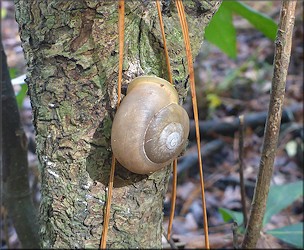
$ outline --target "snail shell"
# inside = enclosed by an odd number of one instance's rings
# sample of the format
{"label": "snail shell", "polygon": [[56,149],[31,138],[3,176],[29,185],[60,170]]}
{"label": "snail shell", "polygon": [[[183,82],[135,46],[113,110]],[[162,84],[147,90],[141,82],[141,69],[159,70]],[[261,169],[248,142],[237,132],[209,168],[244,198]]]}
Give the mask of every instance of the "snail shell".
{"label": "snail shell", "polygon": [[122,101],[113,120],[111,136],[111,142],[113,154],[120,164],[129,170],[136,173],[142,174],[146,174],[154,172],[170,164],[183,150],[187,141],[189,130],[189,118],[186,111],[178,104],[178,94],[174,87],[166,80],[153,76],[142,76],[134,79],[128,86],[127,94]]}

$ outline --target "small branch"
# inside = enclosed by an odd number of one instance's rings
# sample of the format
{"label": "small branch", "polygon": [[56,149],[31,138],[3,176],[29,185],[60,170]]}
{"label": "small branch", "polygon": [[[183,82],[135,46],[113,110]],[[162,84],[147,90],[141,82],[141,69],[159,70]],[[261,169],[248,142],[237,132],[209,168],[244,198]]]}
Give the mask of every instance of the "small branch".
{"label": "small branch", "polygon": [[237,222],[234,221],[231,227],[232,228],[233,238],[233,245],[234,249],[239,249],[238,236],[238,226]]}
{"label": "small branch", "polygon": [[5,205],[9,213],[13,220],[14,225],[23,248],[30,248],[39,249],[39,238],[38,233],[39,229],[37,221],[37,213],[32,201],[29,185],[28,174],[27,149],[27,138],[21,126],[19,113],[15,96],[10,79],[6,60],[6,56],[3,49],[2,43],[0,43],[1,57],[2,61],[1,70],[1,91],[3,108],[2,113],[3,129],[2,140],[1,144],[3,155],[2,161],[3,165],[3,171],[1,174],[1,184],[3,181],[3,188],[1,191],[3,192]]}
{"label": "small branch", "polygon": [[255,191],[251,207],[251,211],[248,223],[242,245],[242,249],[250,249],[255,248],[259,238],[266,206],[273,169],[273,165],[277,148],[284,97],[285,92],[286,80],[290,56],[292,40],[292,33],[294,24],[296,1],[282,1],[280,20],[277,34],[276,43],[274,63],[274,69],[272,83],[272,87],[268,115],[266,123],[264,139],[262,152],[258,174],[255,189]]}
{"label": "small branch", "polygon": [[[172,238],[170,236],[170,238],[165,234],[167,233],[163,233],[163,235],[169,244],[172,250],[173,249],[178,249],[178,248],[175,244]],[[163,228],[163,232],[165,232],[165,231]]]}
{"label": "small branch", "polygon": [[244,116],[242,115],[243,116],[239,116],[240,125],[239,126],[239,168],[240,180],[241,200],[242,206],[243,220],[243,224],[245,228],[247,225],[247,213],[246,198],[245,189],[243,167],[244,141]]}

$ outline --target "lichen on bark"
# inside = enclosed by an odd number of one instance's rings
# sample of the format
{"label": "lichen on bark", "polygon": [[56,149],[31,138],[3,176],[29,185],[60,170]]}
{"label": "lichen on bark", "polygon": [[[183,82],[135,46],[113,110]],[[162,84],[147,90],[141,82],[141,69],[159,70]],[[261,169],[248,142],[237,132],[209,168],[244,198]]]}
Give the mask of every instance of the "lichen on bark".
{"label": "lichen on bark", "polygon": [[[54,0],[15,0],[17,21],[20,27],[22,43],[28,66],[27,81],[33,110],[37,144],[37,153],[41,165],[42,187],[42,197],[40,209],[41,234],[44,248],[98,248],[102,229],[103,215],[111,160],[110,131],[117,100],[118,50],[118,21],[117,1],[71,0],[62,1]],[[113,199],[108,239],[108,248],[143,248],[161,248],[163,198],[166,191],[170,171],[170,167],[149,176],[133,174],[118,165],[114,184]],[[123,84],[127,85],[136,76],[146,74],[167,78],[161,35],[154,1],[126,1],[125,26],[125,44]],[[177,11],[173,1],[163,1],[163,15],[169,51],[175,84],[186,83],[187,76],[185,54]],[[189,24],[193,53],[197,53],[203,39],[204,28],[219,6],[219,1],[197,1],[185,1],[185,7]],[[184,98],[186,93],[183,89],[180,99]]]}

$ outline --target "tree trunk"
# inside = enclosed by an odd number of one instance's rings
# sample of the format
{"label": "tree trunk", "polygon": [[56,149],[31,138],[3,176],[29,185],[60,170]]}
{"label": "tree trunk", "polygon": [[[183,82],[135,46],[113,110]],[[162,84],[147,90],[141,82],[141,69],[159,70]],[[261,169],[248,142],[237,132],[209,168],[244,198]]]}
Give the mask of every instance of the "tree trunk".
{"label": "tree trunk", "polygon": [[[110,133],[117,100],[118,52],[118,20],[117,1],[88,1],[16,0],[16,18],[21,30],[21,37],[28,67],[27,79],[34,117],[34,125],[36,130],[37,152],[41,166],[42,184],[42,197],[40,211],[41,235],[44,248],[97,248],[100,240],[111,159]],[[149,176],[134,174],[118,165],[114,182],[113,198],[108,239],[108,248],[161,248],[163,198],[167,188],[168,178],[172,169],[166,168]],[[127,85],[131,79],[144,74],[154,75],[167,79],[166,67],[155,1],[126,1],[125,18],[125,44],[123,84]],[[173,1],[163,1],[162,9],[174,81],[179,90],[181,101],[185,96],[188,87],[185,53],[177,11]],[[200,1],[185,1],[193,53],[197,54],[201,44],[205,27],[219,6],[219,1]]]}
{"label": "tree trunk", "polygon": [[6,54],[5,54],[2,43],[2,36],[0,35],[1,40],[0,44],[1,62],[1,102],[3,109],[0,110],[1,124],[0,123],[1,146],[1,167],[0,171],[1,175],[1,194],[3,197],[4,204],[13,220],[14,226],[21,242],[23,248],[28,249],[35,249],[39,248],[39,240],[36,209],[33,203],[29,182],[27,154],[27,138],[21,124],[19,112],[13,87],[11,83],[7,62]]}

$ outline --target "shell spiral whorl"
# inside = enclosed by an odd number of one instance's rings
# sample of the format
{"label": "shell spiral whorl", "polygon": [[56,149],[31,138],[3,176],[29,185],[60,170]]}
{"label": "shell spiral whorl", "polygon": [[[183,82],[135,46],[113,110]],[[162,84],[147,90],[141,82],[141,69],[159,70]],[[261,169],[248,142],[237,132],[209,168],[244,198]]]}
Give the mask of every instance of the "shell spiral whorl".
{"label": "shell spiral whorl", "polygon": [[189,118],[186,112],[178,103],[178,95],[175,89],[170,83],[163,79],[152,76],[142,76],[136,78],[129,84],[127,94],[123,100],[113,120],[111,138],[111,142],[113,153],[119,163],[130,171],[141,174],[146,174],[154,172],[170,164],[181,152],[184,148],[189,134]]}

